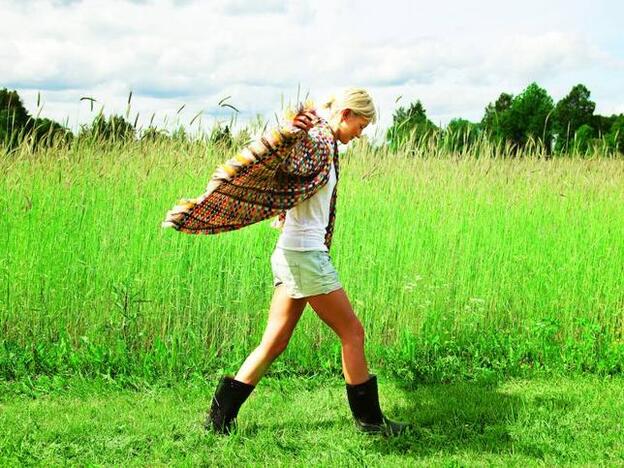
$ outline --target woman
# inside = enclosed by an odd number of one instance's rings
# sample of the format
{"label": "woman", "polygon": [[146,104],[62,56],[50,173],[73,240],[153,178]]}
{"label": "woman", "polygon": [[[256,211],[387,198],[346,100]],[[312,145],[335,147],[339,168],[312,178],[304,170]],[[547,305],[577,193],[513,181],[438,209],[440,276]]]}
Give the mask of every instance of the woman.
{"label": "woman", "polygon": [[[209,186],[210,195],[194,200],[184,200],[193,206],[214,199],[210,207],[195,210],[188,220],[211,219],[207,224],[190,226],[190,220],[182,227],[181,211],[173,211],[165,224],[187,232],[213,233],[238,228],[274,213],[277,195],[287,188],[293,192],[281,206],[290,208],[280,211],[277,225],[282,231],[271,259],[275,288],[266,328],[259,346],[251,352],[234,377],[224,375],[218,384],[205,425],[218,433],[230,433],[240,408],[270,365],[285,349],[307,303],[336,333],[342,342],[342,363],[348,400],[357,428],[367,433],[400,434],[408,425],[391,421],[383,415],[379,405],[376,375],[369,374],[364,351],[365,332],[340,283],[329,254],[335,216],[336,187],[339,173],[337,142],[345,144],[358,137],[367,125],[377,119],[372,99],[365,89],[349,88],[323,105],[326,118],[320,117],[314,109],[302,110],[293,119],[291,129],[300,134],[296,144],[289,143],[288,137],[276,133],[272,141],[263,140],[264,146],[272,150],[283,146],[289,155],[271,166],[272,159],[265,158],[262,165],[251,165],[251,169],[241,170],[236,165],[245,163],[245,153],[250,161],[258,159],[262,145],[251,146],[249,153],[243,152],[213,176],[213,187]],[[284,183],[267,201],[258,199],[267,189],[255,191],[254,180],[280,180]],[[236,201],[236,211],[224,208],[229,199],[227,193]],[[248,198],[249,208],[240,207],[244,196]],[[257,205],[264,202],[267,208],[258,214]],[[252,172],[257,168],[266,172],[262,177]],[[294,181],[302,184],[293,190]]]}

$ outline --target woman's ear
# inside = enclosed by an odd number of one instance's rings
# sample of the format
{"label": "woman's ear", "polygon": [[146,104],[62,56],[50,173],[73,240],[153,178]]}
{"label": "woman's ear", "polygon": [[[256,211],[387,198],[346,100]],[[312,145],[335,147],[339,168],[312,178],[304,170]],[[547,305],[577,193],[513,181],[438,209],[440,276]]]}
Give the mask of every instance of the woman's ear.
{"label": "woman's ear", "polygon": [[349,109],[343,109],[341,113],[341,121],[346,121],[347,119],[351,114],[351,110]]}

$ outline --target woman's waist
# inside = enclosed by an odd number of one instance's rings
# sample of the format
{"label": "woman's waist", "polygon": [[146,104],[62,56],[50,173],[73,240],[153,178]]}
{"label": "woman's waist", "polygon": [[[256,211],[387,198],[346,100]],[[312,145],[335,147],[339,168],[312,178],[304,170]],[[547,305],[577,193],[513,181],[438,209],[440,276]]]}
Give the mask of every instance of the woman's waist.
{"label": "woman's waist", "polygon": [[282,232],[277,242],[276,247],[288,250],[301,251],[319,250],[324,251],[328,250],[325,244],[325,229],[321,230],[315,230],[311,234],[310,232],[286,231]]}

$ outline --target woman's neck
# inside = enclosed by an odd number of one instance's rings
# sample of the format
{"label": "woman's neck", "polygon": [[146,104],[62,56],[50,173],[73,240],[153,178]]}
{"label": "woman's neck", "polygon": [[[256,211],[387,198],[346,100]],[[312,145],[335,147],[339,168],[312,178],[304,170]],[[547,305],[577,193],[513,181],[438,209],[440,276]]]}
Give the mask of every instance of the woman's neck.
{"label": "woman's neck", "polygon": [[335,140],[338,141],[339,133],[339,121],[338,123],[335,119],[328,121],[331,130],[333,134]]}

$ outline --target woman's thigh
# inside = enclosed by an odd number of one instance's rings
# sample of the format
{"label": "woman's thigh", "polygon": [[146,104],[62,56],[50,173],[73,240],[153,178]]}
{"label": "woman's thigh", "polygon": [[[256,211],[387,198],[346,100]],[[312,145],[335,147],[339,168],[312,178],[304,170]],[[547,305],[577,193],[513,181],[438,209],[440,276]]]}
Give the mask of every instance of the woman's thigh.
{"label": "woman's thigh", "polygon": [[292,335],[293,331],[301,316],[307,302],[307,298],[291,298],[288,294],[285,286],[282,284],[275,287],[266,328],[263,335],[262,342],[266,344],[282,343],[286,344]]}
{"label": "woman's thigh", "polygon": [[364,330],[360,321],[353,310],[352,306],[343,288],[341,288],[326,294],[306,297],[307,301],[321,319],[337,333],[341,340],[358,339],[364,340]]}

